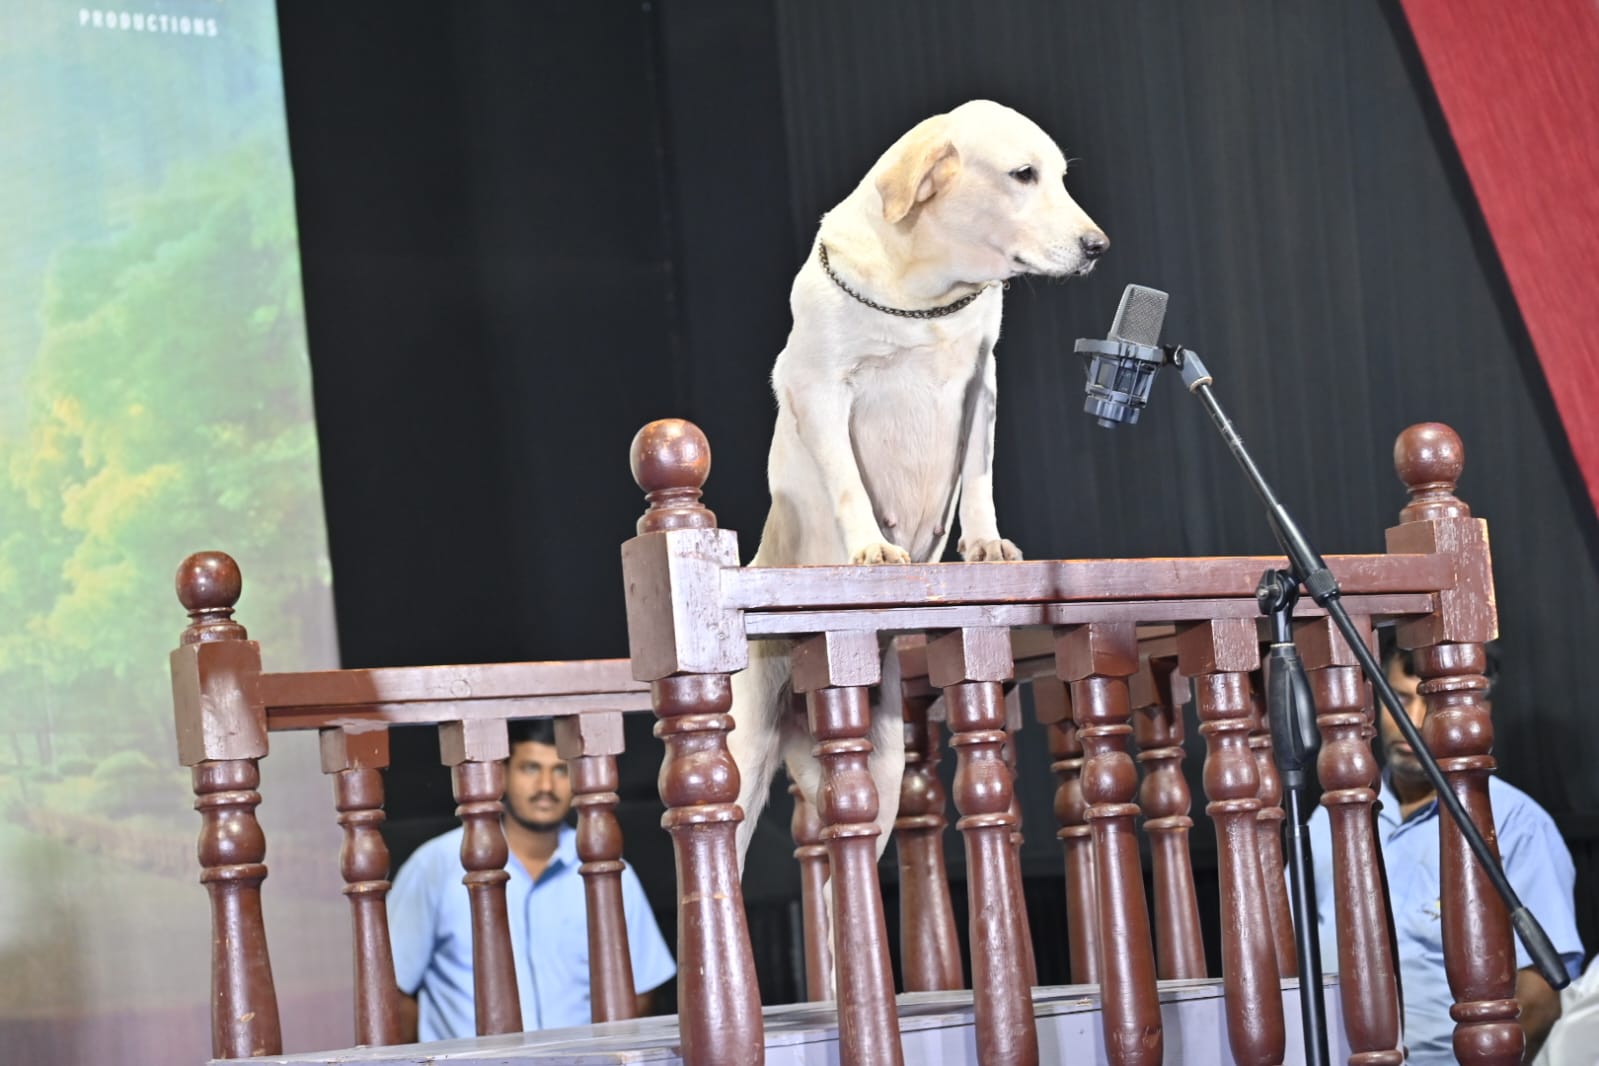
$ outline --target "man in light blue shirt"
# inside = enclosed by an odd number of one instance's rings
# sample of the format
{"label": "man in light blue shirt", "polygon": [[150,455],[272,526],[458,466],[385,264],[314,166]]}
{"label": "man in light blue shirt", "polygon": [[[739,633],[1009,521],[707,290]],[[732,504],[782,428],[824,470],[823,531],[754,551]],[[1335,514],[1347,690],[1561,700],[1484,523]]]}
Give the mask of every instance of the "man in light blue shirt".
{"label": "man in light blue shirt", "polygon": [[[1403,992],[1404,1039],[1410,1064],[1451,1064],[1456,1062],[1452,1042],[1455,1025],[1449,1014],[1453,1001],[1445,973],[1442,942],[1439,826],[1443,813],[1418,759],[1384,707],[1379,711],[1379,732],[1387,758],[1379,789],[1378,838],[1387,872]],[[1583,951],[1576,928],[1573,895],[1575,875],[1572,859],[1550,816],[1523,792],[1495,777],[1488,778],[1500,859],[1510,883],[1546,930],[1572,976],[1580,969]],[[1518,938],[1516,988],[1529,1062],[1559,1014],[1559,996],[1535,969]],[[1330,826],[1324,807],[1316,809],[1309,824],[1314,860],[1321,950],[1324,970],[1337,966],[1336,931]],[[1397,651],[1385,657],[1388,678],[1413,722],[1419,726],[1426,710],[1407,654]]]}
{"label": "man in light blue shirt", "polygon": [[[586,904],[574,829],[564,823],[574,798],[565,763],[559,758],[549,720],[511,722],[511,753],[507,766],[503,824],[509,848],[506,890],[509,923],[523,1024],[528,1030],[586,1025],[591,1021]],[[387,906],[396,977],[401,992],[416,999],[418,1038],[426,1042],[476,1035],[470,905],[460,860],[462,827],[425,842],[404,864],[394,879]],[[675,966],[634,871],[629,866],[621,876],[629,948],[640,1016],[648,1013],[652,991],[675,974]]]}

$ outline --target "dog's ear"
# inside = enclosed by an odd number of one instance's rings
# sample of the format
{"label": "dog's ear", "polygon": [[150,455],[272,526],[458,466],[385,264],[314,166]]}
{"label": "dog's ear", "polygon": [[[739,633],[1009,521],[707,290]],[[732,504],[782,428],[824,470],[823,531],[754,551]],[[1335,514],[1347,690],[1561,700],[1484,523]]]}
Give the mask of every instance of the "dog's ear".
{"label": "dog's ear", "polygon": [[939,115],[923,121],[906,134],[877,178],[876,187],[882,199],[884,219],[892,224],[901,221],[915,205],[931,198],[955,176],[960,166],[959,154],[947,135],[946,116]]}

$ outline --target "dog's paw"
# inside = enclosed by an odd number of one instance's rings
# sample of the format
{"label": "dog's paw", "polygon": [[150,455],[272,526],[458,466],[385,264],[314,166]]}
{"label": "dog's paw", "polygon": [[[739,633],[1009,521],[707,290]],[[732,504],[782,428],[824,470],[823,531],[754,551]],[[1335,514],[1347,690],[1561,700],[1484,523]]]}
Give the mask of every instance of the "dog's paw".
{"label": "dog's paw", "polygon": [[866,565],[907,563],[911,561],[909,554],[903,549],[890,543],[876,542],[859,549],[853,553],[851,561],[853,565]]}
{"label": "dog's paw", "polygon": [[958,549],[963,559],[968,562],[999,561],[1020,561],[1023,557],[1021,552],[1009,539],[988,539],[969,541],[962,537],[958,544]]}

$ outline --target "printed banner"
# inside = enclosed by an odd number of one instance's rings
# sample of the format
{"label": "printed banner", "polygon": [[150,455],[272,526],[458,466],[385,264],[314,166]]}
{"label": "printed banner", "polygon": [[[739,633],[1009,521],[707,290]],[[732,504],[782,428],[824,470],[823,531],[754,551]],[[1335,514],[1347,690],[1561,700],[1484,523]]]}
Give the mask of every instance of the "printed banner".
{"label": "printed banner", "polygon": [[[13,1062],[198,1062],[209,1056],[210,915],[194,852],[199,827],[188,771],[176,762],[167,656],[187,620],[171,588],[179,561],[197,549],[224,549],[238,560],[246,580],[237,618],[262,645],[267,670],[336,666],[332,606],[274,5],[269,0],[149,2],[115,6],[0,0],[0,521],[0,1057]],[[321,776],[314,736],[277,737],[263,768],[261,819],[268,836],[266,914],[289,1049],[350,1043],[348,907],[340,894],[331,783]]]}

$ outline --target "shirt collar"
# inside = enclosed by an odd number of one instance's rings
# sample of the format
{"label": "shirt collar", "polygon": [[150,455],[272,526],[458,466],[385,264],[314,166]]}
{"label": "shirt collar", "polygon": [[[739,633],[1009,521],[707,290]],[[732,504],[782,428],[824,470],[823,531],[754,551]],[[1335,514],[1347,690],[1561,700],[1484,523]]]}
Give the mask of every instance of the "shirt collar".
{"label": "shirt collar", "polygon": [[1378,815],[1379,819],[1390,826],[1397,827],[1407,822],[1424,820],[1437,812],[1438,800],[1435,794],[1429,802],[1411,814],[1408,819],[1402,815],[1400,802],[1391,787],[1389,769],[1385,766],[1380,774],[1377,798],[1382,802]]}
{"label": "shirt collar", "polygon": [[[576,867],[580,861],[577,851],[575,829],[564,822],[559,828],[556,848],[552,854],[550,862],[541,876],[542,881],[558,870],[568,867]],[[508,850],[506,867],[515,879],[525,881],[530,880],[528,872],[518,858]]]}

